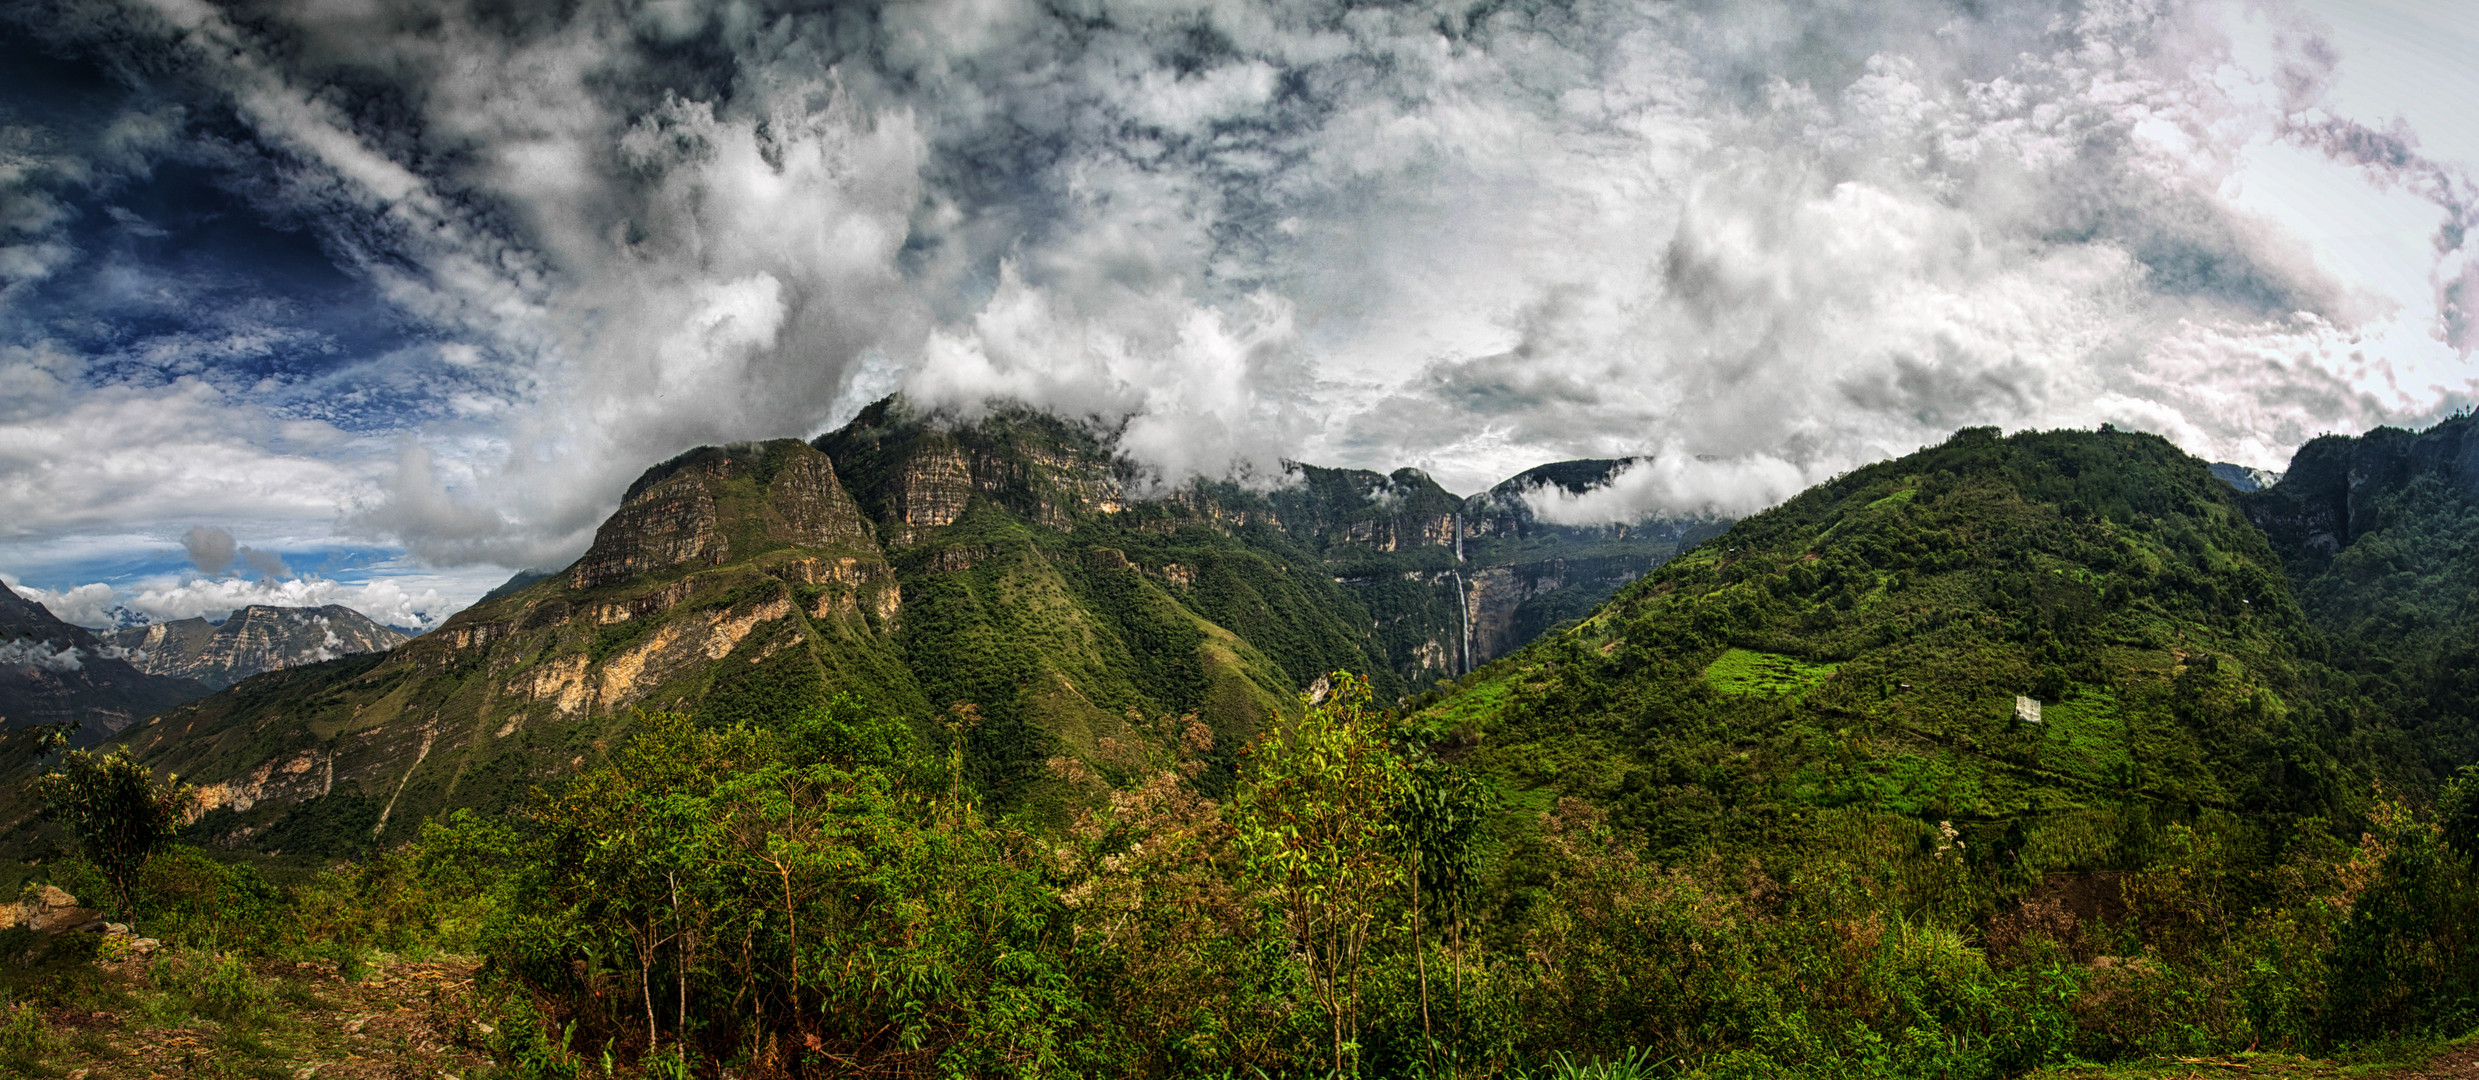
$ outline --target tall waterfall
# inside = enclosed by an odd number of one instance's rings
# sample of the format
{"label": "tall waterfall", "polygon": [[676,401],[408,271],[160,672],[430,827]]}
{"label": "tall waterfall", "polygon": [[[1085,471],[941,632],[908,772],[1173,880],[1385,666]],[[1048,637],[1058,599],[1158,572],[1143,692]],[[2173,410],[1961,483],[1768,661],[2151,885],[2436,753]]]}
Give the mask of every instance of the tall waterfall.
{"label": "tall waterfall", "polygon": [[1472,633],[1470,620],[1468,591],[1459,570],[1450,572],[1456,586],[1458,613],[1461,630],[1460,637],[1459,669],[1457,675],[1468,674],[1472,669]]}

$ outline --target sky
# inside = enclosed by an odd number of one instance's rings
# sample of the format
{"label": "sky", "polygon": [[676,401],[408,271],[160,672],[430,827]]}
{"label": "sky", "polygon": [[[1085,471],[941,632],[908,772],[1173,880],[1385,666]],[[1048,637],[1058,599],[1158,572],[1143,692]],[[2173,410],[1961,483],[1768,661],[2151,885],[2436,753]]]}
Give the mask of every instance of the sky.
{"label": "sky", "polygon": [[1272,2],[937,0],[871,3],[0,0],[0,578],[76,623],[221,615],[242,603],[347,603],[393,625],[428,628],[516,570],[572,561],[641,470],[695,444],[822,433],[890,392],[967,419],[995,400],[1043,406],[1111,431],[1157,489],[1201,475],[1280,484],[1284,462],[1423,470],[1469,494],[1538,463],[1582,457],[1640,458],[1599,491],[1536,500],[1559,521],[1752,512],[1833,475],[1981,426],[2152,430],[2205,458],[2275,469],[2316,434],[2427,424],[2472,404],[2478,339],[2479,5],[2393,0],[1995,0]]}

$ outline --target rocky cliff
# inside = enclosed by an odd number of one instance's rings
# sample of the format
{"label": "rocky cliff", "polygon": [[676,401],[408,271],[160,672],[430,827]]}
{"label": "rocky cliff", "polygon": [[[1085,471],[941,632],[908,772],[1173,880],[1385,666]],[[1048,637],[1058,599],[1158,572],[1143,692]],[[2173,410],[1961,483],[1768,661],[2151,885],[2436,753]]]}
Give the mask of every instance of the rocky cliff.
{"label": "rocky cliff", "polygon": [[859,689],[908,713],[928,712],[887,645],[902,607],[900,586],[824,456],[796,441],[697,450],[647,472],[600,530],[590,550],[566,571],[478,603],[434,631],[387,652],[272,672],[152,721],[128,740],[147,759],[204,780],[208,806],[234,812],[343,794],[378,801],[380,826],[407,810],[417,819],[443,806],[501,803],[609,748],[642,708],[675,708],[766,719],[776,703],[828,682]]}
{"label": "rocky cliff", "polygon": [[645,472],[574,565],[534,581],[520,577],[434,631],[388,652],[263,674],[161,717],[127,737],[147,760],[205,782],[218,836],[334,834],[322,814],[382,837],[451,806],[501,804],[610,750],[644,709],[684,710],[720,722],[779,723],[808,707],[858,707],[904,718],[929,746],[947,738],[940,715],[959,702],[977,706],[981,720],[964,735],[971,778],[999,805],[1043,814],[1060,810],[1052,763],[1062,757],[1103,767],[1143,732],[1131,719],[1194,712],[1214,731],[1219,775],[1270,718],[1296,711],[1297,691],[1338,667],[1371,672],[1389,697],[1413,695],[1513,646],[1671,554],[1673,535],[1505,528],[1473,547],[1460,499],[1414,469],[1387,474],[1302,466],[1271,492],[1202,483],[1162,492],[1087,427],[1042,414],[1000,410],[966,424],[924,415],[890,399],[820,439],[697,449]]}
{"label": "rocky cliff", "polygon": [[2415,769],[2397,780],[2422,787],[2479,758],[2479,727],[2468,720],[2479,713],[2479,630],[2469,618],[2474,599],[2479,599],[2479,418],[2462,414],[2420,433],[2381,427],[2359,436],[2325,436],[2303,445],[2275,485],[2238,497],[2250,520],[2261,527],[2279,553],[2298,600],[2322,634],[2322,655],[2358,680],[2359,693],[2382,704],[2402,727],[2396,761],[2415,762]]}
{"label": "rocky cliff", "polygon": [[338,605],[309,608],[251,605],[235,610],[220,626],[197,618],[119,629],[101,635],[107,645],[118,646],[135,665],[151,674],[196,680],[210,689],[219,689],[257,673],[358,654],[385,651],[409,640],[408,635],[376,623],[352,609]]}
{"label": "rocky cliff", "polygon": [[91,632],[59,620],[47,610],[0,584],[0,731],[51,722],[80,724],[76,740],[88,746],[150,714],[207,693],[208,688],[192,680],[150,674],[137,668],[126,650],[103,641]]}

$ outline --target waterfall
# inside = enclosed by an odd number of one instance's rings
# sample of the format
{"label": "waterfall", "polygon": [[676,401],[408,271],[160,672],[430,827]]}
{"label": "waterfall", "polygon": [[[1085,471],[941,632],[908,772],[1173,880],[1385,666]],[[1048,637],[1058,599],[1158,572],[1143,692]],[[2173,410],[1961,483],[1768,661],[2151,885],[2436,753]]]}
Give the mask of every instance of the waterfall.
{"label": "waterfall", "polygon": [[1449,572],[1456,584],[1461,645],[1457,675],[1468,674],[1472,669],[1472,634],[1467,587],[1458,570]]}
{"label": "waterfall", "polygon": [[[1467,674],[1472,670],[1472,636],[1469,606],[1470,600],[1467,588],[1457,569],[1453,574],[1457,589],[1459,624],[1461,629],[1460,668],[1458,675]],[[1453,537],[1456,559],[1458,566],[1465,561],[1461,514],[1457,512],[1453,516]]]}

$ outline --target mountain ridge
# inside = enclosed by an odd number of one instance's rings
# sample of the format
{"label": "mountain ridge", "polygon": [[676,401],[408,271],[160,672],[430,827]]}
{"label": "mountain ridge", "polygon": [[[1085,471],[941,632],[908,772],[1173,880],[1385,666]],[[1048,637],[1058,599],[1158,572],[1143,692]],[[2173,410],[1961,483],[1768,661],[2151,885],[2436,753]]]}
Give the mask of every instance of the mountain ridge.
{"label": "mountain ridge", "polygon": [[1517,791],[1586,797],[1677,852],[1716,832],[1790,828],[1790,819],[1840,805],[1870,805],[1962,826],[1972,843],[2021,851],[2014,823],[2107,813],[2123,803],[2276,816],[2333,816],[2362,795],[2370,760],[2367,704],[2318,659],[2317,637],[2291,593],[2274,546],[2244,515],[2239,494],[2165,439],[2116,431],[2000,435],[1968,428],[1946,444],[1856,470],[1742,522],[1625,589],[1583,622],[1483,669],[1428,707],[1426,723],[1457,731]]}
{"label": "mountain ridge", "polygon": [[105,643],[123,649],[140,669],[152,674],[194,679],[213,691],[263,671],[393,648],[411,636],[382,625],[344,605],[297,607],[251,604],[235,610],[219,625],[199,617],[116,629],[100,635]]}
{"label": "mountain ridge", "polygon": [[820,438],[696,448],[646,469],[574,564],[536,580],[524,575],[394,651],[260,675],[158,717],[126,739],[145,761],[204,783],[213,833],[241,844],[290,815],[325,816],[380,837],[453,805],[495,806],[599,758],[629,731],[640,708],[773,725],[847,698],[899,719],[928,744],[948,738],[951,704],[973,703],[980,719],[962,728],[973,781],[1004,805],[1056,816],[1067,793],[1051,775],[1055,758],[1098,763],[1146,734],[1130,719],[1194,711],[1214,733],[1209,778],[1225,776],[1268,718],[1296,714],[1300,689],[1337,668],[1371,671],[1397,695],[1415,692],[1521,642],[1519,635],[1575,613],[1676,550],[1675,530],[1570,529],[1542,524],[1507,506],[1483,507],[1495,529],[1466,527],[1461,499],[1414,469],[1388,474],[1298,466],[1295,485],[1265,493],[1203,482],[1137,499],[1142,477],[1089,428],[1022,409],[957,424],[890,398]]}
{"label": "mountain ridge", "polygon": [[192,680],[159,676],[140,670],[121,648],[108,644],[92,632],[61,620],[0,582],[0,731],[51,722],[79,724],[75,742],[89,746],[156,712],[204,695],[208,688]]}

